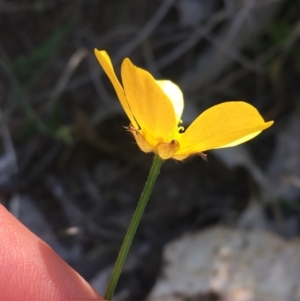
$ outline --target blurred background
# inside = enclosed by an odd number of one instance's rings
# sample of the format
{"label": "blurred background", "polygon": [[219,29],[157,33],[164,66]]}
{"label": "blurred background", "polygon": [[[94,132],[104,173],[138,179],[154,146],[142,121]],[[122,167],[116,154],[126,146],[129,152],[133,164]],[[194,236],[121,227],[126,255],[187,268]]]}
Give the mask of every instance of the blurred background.
{"label": "blurred background", "polygon": [[[129,123],[108,80],[95,58],[93,48],[104,49],[109,53],[118,74],[123,58],[128,57],[137,65],[150,71],[156,78],[171,79],[183,89],[185,100],[183,122],[186,126],[207,107],[228,100],[244,100],[254,105],[267,120],[275,120],[275,124],[255,139],[239,147],[207,152],[209,164],[198,157],[183,162],[167,161],[164,165],[134,241],[116,296],[117,300],[145,300],[170,263],[165,257],[168,243],[186,236],[219,232],[219,250],[227,243],[226,251],[236,248],[224,237],[235,237],[237,232],[241,240],[255,232],[259,251],[273,256],[260,263],[270,276],[274,272],[271,267],[283,260],[266,237],[277,241],[285,257],[280,273],[276,275],[274,284],[284,280],[278,298],[258,295],[260,283],[249,281],[257,278],[257,252],[242,260],[249,264],[242,274],[248,279],[235,285],[232,274],[225,276],[215,272],[223,264],[224,254],[219,265],[203,257],[208,251],[198,250],[197,260],[207,262],[206,279],[192,295],[183,291],[170,290],[164,300],[228,300],[234,301],[285,300],[300,300],[300,247],[298,242],[300,210],[300,113],[299,108],[300,86],[300,2],[296,0],[89,0],[29,0],[7,1],[0,1],[0,202],[28,227],[53,247],[66,261],[103,294],[106,283],[147,176],[153,155],[141,153],[130,134],[124,129]],[[271,282],[269,291],[277,291]],[[246,254],[244,245],[239,254]]]}

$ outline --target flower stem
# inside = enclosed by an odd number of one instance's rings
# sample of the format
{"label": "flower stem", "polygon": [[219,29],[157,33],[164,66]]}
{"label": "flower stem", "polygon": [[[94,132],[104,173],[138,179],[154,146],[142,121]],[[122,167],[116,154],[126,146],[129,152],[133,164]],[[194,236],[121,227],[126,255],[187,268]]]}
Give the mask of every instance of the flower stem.
{"label": "flower stem", "polygon": [[156,154],[155,154],[152,166],[149,173],[148,177],[137,206],[128,228],[120,250],[111,276],[108,283],[104,297],[104,299],[109,300],[113,297],[116,286],[119,278],[122,271],[123,266],[126,259],[135,234],[143,214],[154,185],[158,175],[160,171],[161,166],[164,161]]}

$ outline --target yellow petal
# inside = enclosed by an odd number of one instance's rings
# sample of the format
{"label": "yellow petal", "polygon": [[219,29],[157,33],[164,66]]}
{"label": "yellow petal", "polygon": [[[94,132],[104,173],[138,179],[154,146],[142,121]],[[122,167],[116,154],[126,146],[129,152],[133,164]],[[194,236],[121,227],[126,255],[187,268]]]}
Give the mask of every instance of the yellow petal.
{"label": "yellow petal", "polygon": [[[236,140],[231,143],[224,145],[218,148],[220,148],[233,147],[243,143],[252,139],[261,133],[263,131],[259,130],[261,131],[258,131],[248,135]],[[272,123],[273,125],[273,122]]]}
{"label": "yellow petal", "polygon": [[[145,70],[134,66],[127,57],[122,63],[121,70],[122,81],[127,101],[134,117],[136,121],[144,133],[148,133],[153,137],[163,140],[160,142],[165,142],[172,137],[173,132],[177,130],[177,126],[175,114],[173,106],[167,95],[163,91],[152,76],[152,75]],[[147,141],[151,144],[159,142],[160,141]]]}
{"label": "yellow petal", "polygon": [[168,80],[156,80],[157,83],[162,89],[169,98],[174,108],[177,124],[181,121],[182,111],[183,113],[184,103],[183,96],[182,92],[178,86],[172,82]]}
{"label": "yellow petal", "polygon": [[120,102],[132,125],[136,128],[138,128],[137,124],[134,118],[127,101],[124,92],[123,88],[115,74],[113,66],[111,61],[110,58],[106,52],[107,51],[100,51],[94,48],[94,52],[99,62],[106,74],[109,78],[115,90]]}
{"label": "yellow petal", "polygon": [[256,108],[247,103],[240,101],[227,102],[211,107],[200,115],[187,129],[182,135],[180,142],[180,150],[175,154],[180,158],[190,154],[193,154],[211,149],[235,146],[251,139],[257,135],[263,130],[269,127],[273,124],[273,121],[265,122],[259,113]]}

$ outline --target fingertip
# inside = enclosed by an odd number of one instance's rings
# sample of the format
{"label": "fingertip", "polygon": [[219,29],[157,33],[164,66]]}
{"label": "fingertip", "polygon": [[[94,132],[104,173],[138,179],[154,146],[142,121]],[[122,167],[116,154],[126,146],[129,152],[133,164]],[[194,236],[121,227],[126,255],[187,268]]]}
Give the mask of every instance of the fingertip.
{"label": "fingertip", "polygon": [[57,300],[103,300],[99,294],[76,272],[54,252],[52,248],[45,243],[29,230],[0,204],[0,284],[1,300],[12,301],[26,301]]}

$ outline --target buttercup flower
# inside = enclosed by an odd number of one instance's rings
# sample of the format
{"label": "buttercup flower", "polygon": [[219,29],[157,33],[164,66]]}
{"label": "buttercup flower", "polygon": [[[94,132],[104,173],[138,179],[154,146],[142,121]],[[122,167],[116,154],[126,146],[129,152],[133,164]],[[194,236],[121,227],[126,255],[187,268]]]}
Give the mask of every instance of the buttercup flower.
{"label": "buttercup flower", "polygon": [[255,108],[246,102],[238,101],[232,101],[213,106],[199,115],[185,131],[180,125],[182,112],[184,106],[183,95],[179,87],[169,80],[155,80],[149,72],[133,65],[128,58],[123,59],[121,70],[122,86],[116,75],[110,58],[106,52],[95,49],[95,54],[100,64],[109,78],[114,88],[122,106],[130,121],[129,129],[134,136],[137,143],[141,150],[147,153],[152,152],[156,153],[163,159],[173,158],[177,160],[182,160],[192,155],[199,154],[203,156],[202,152],[213,149],[236,146],[255,137],[263,130],[271,126],[273,121],[266,122]]}

